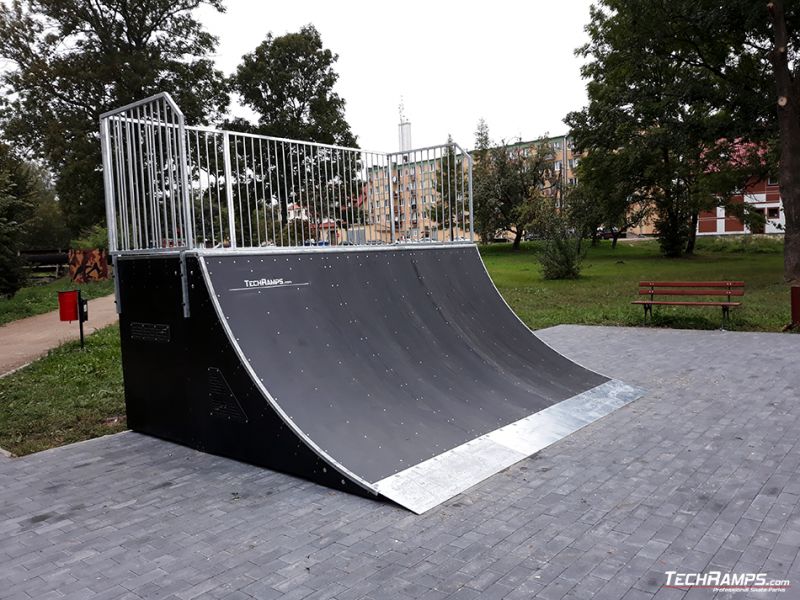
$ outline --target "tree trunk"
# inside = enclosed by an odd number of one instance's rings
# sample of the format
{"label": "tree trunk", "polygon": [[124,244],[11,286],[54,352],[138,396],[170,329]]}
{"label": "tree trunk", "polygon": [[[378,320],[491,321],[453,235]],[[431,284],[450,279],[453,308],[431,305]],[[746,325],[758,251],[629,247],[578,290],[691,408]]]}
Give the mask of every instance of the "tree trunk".
{"label": "tree trunk", "polygon": [[611,246],[612,250],[617,248],[617,242],[619,238],[620,233],[617,231],[616,232],[612,230],[612,244]]}
{"label": "tree trunk", "polygon": [[699,213],[695,209],[691,216],[691,228],[689,232],[689,236],[687,242],[685,252],[688,255],[693,255],[695,249],[696,243]]}
{"label": "tree trunk", "polygon": [[514,250],[512,251],[518,251],[520,247],[520,245],[524,231],[525,230],[519,229],[517,229],[516,233],[515,231],[515,236],[512,249]]}
{"label": "tree trunk", "polygon": [[767,4],[773,24],[774,47],[771,56],[776,82],[778,123],[780,136],[779,183],[785,218],[784,277],[789,284],[796,285],[800,284],[800,79],[793,76],[788,63],[787,45],[789,44],[783,0],[774,0]]}

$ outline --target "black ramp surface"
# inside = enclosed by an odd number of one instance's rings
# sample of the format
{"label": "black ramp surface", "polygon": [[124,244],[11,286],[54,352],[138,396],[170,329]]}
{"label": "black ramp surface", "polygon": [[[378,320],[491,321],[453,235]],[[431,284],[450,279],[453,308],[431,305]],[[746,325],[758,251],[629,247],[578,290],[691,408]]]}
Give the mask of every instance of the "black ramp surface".
{"label": "black ramp surface", "polygon": [[371,485],[505,426],[608,382],[607,378],[580,367],[546,346],[517,319],[496,291],[474,246],[214,256],[204,257],[208,276],[230,331],[251,368],[282,411],[322,452],[363,481]]}

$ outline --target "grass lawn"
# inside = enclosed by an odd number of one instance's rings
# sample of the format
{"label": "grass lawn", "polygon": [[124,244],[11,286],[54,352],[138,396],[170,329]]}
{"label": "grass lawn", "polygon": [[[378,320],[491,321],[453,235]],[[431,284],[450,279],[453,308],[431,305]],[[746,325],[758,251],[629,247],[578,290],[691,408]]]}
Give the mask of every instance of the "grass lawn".
{"label": "grass lawn", "polygon": [[[589,248],[580,278],[576,280],[548,281],[542,278],[536,255],[537,243],[524,244],[518,253],[512,252],[509,243],[480,248],[484,261],[497,287],[522,320],[535,329],[566,323],[608,325],[641,326],[643,322],[643,308],[629,303],[637,298],[637,285],[639,280],[744,280],[746,285],[743,306],[733,311],[728,330],[778,331],[790,321],[789,290],[782,279],[783,259],[782,240],[737,238],[729,240],[700,239],[696,256],[677,259],[666,259],[660,255],[657,241],[622,242],[612,251],[610,241],[603,241],[598,248]],[[654,307],[653,325],[662,327],[712,329],[721,327],[721,308]]]}
{"label": "grass lawn", "polygon": [[21,455],[124,430],[126,427],[118,326],[114,325],[87,337],[85,350],[81,351],[78,341],[65,344],[29,366],[0,380],[0,446],[16,455]]}
{"label": "grass lawn", "polygon": [[[481,248],[487,267],[498,288],[521,318],[534,329],[565,323],[639,326],[643,324],[642,308],[629,303],[636,298],[638,280],[744,280],[747,284],[743,307],[734,311],[730,326],[733,330],[778,331],[789,321],[788,289],[782,282],[782,244],[771,240],[752,242],[701,240],[696,257],[680,259],[666,259],[660,256],[657,243],[649,241],[620,244],[614,251],[608,241],[588,251],[581,278],[573,281],[544,281],[536,257],[537,244],[526,244],[515,254],[507,244]],[[81,352],[78,342],[72,342],[52,351],[44,358],[0,381],[0,447],[21,455],[122,430],[126,427],[118,326],[112,326],[88,337],[85,351]],[[720,326],[720,309],[654,308],[654,325],[663,327],[712,329]],[[84,287],[97,297],[113,289],[109,282]],[[69,285],[58,281],[46,287],[53,302],[56,290]]]}
{"label": "grass lawn", "polygon": [[74,284],[67,276],[43,285],[33,285],[19,290],[15,296],[9,299],[0,297],[0,325],[19,319],[48,312],[58,308],[57,292],[80,288],[84,299],[92,299],[114,293],[114,284],[112,279],[79,285]]}

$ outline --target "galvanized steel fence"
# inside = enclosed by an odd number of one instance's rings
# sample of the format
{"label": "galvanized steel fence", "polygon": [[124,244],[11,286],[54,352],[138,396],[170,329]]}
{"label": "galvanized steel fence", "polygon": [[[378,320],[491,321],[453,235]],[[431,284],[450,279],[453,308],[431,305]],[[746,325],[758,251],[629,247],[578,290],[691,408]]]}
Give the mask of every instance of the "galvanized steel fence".
{"label": "galvanized steel fence", "polygon": [[211,248],[250,248],[473,241],[472,158],[455,143],[395,153],[386,153],[185,125],[181,111],[166,92],[101,115],[100,124],[110,249],[113,253]]}

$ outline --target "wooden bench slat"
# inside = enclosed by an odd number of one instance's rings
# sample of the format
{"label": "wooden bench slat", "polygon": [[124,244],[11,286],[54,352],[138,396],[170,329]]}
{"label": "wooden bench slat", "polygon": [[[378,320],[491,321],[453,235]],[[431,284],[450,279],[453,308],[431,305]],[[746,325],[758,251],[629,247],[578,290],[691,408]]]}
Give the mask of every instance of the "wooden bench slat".
{"label": "wooden bench slat", "polygon": [[740,281],[728,281],[682,282],[650,281],[639,281],[639,287],[683,287],[687,288],[702,287],[716,288],[721,287],[725,288],[730,287],[744,287],[746,282]]}
{"label": "wooden bench slat", "polygon": [[719,302],[715,301],[707,302],[673,301],[662,301],[655,300],[651,301],[633,301],[632,304],[643,305],[664,305],[687,306],[712,306],[721,307],[725,306],[732,307],[736,307],[741,306],[742,302]]}
{"label": "wooden bench slat", "polygon": [[669,289],[655,290],[651,291],[647,289],[639,289],[639,295],[670,296],[744,296],[744,290],[725,290],[715,289],[711,290],[691,288],[693,289]]}

